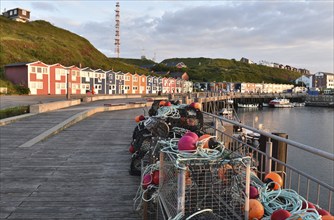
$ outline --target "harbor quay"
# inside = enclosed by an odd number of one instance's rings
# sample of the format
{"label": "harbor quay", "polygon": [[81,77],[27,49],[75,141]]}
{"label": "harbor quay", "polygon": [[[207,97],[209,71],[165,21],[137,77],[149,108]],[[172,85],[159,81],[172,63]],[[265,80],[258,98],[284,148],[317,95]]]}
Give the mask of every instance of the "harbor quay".
{"label": "harbor quay", "polygon": [[[33,115],[0,127],[1,136],[0,165],[1,174],[0,183],[0,202],[1,206],[0,219],[46,219],[50,218],[61,219],[140,219],[139,215],[133,209],[133,199],[136,194],[140,177],[129,175],[129,161],[131,156],[128,151],[132,131],[135,125],[134,115],[142,114],[144,106],[137,107],[129,105],[127,109],[119,111],[106,111],[97,113],[66,128],[59,128],[58,125],[66,126],[63,122],[82,113],[99,107],[111,101],[101,101],[89,105],[72,107]],[[49,130],[55,130],[55,134],[50,134]]]}

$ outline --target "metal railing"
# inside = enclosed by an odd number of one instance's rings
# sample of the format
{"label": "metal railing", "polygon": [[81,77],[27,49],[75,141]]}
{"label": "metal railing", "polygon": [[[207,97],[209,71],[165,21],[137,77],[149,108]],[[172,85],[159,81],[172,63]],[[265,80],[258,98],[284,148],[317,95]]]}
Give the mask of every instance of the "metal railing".
{"label": "metal railing", "polygon": [[[208,133],[216,136],[217,140],[223,142],[226,147],[233,151],[237,151],[243,155],[253,156],[253,167],[256,167],[257,176],[261,179],[269,172],[274,171],[281,174],[284,180],[284,188],[294,190],[308,201],[332,213],[334,209],[334,199],[333,172],[329,172],[330,183],[324,181],[311,175],[306,172],[296,168],[290,164],[272,155],[273,149],[273,142],[276,141],[285,144],[287,148],[293,148],[298,149],[298,152],[307,152],[319,160],[326,161],[333,169],[334,161],[334,154],[329,153],[313,147],[280,137],[276,135],[263,131],[254,128],[225,118],[220,116],[204,112],[204,130]],[[244,136],[240,133],[236,136],[235,129],[238,128],[242,128],[259,135],[266,141],[261,145],[257,138]],[[317,161],[315,160],[311,162],[316,166]],[[319,172],[321,172],[322,167],[319,165]]]}

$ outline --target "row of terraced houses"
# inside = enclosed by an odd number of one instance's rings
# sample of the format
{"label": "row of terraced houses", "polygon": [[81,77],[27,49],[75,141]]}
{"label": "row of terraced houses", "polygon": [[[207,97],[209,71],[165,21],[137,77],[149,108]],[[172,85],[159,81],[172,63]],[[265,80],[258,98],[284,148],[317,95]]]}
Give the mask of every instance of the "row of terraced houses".
{"label": "row of terraced houses", "polygon": [[180,78],[149,76],[129,73],[117,72],[111,70],[105,71],[101,69],[94,70],[88,67],[82,68],[75,66],[66,67],[58,63],[51,65],[46,64],[40,61],[25,63],[16,63],[5,65],[5,76],[14,83],[28,87],[31,95],[66,95],[68,90],[70,94],[85,94],[90,91],[94,94],[146,94],[169,93],[183,93],[192,92],[193,86],[193,82]]}

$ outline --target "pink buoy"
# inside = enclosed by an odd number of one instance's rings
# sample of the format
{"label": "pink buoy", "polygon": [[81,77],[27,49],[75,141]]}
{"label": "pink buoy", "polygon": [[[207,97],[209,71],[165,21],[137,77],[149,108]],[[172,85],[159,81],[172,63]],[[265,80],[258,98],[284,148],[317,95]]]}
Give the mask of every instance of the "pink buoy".
{"label": "pink buoy", "polygon": [[198,139],[198,135],[196,133],[192,132],[188,132],[183,135],[185,136],[189,136],[192,137],[196,142]]}
{"label": "pink buoy", "polygon": [[259,197],[259,193],[257,188],[253,186],[250,186],[250,199],[257,199]]}
{"label": "pink buoy", "polygon": [[147,187],[151,184],[152,180],[152,178],[151,174],[146,174],[146,176],[145,174],[143,178],[142,185],[143,189],[147,189]]}
{"label": "pink buoy", "polygon": [[178,145],[178,149],[181,151],[196,150],[196,140],[194,140],[194,138],[190,136],[184,136],[179,140]]}

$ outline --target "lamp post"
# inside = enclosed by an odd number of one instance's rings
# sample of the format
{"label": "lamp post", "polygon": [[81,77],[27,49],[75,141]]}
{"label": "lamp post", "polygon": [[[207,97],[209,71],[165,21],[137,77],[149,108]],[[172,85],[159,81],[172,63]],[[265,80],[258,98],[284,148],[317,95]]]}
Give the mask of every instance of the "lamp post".
{"label": "lamp post", "polygon": [[71,97],[70,93],[71,85],[69,81],[70,79],[70,72],[71,71],[67,70],[67,89],[66,98],[69,99],[71,98],[70,95]]}

